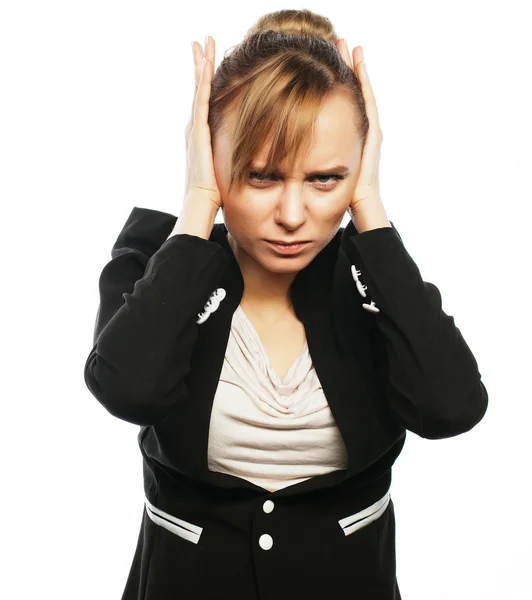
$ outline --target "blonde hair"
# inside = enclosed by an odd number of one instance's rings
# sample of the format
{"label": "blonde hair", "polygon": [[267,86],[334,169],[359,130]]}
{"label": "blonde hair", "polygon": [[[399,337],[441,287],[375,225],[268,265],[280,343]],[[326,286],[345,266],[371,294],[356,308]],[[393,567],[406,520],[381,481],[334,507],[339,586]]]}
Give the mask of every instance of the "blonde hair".
{"label": "blonde hair", "polygon": [[272,137],[272,145],[263,172],[270,174],[275,171],[282,160],[286,159],[291,170],[301,151],[306,155],[314,129],[314,125],[324,99],[333,92],[345,90],[352,102],[354,119],[361,141],[365,142],[369,125],[359,82],[354,72],[345,62],[335,45],[338,38],[330,20],[309,10],[291,10],[285,9],[263,15],[248,31],[242,42],[228,50],[213,76],[209,109],[209,124],[212,140],[227,125],[226,118],[229,112],[236,111],[231,162],[231,184],[241,185],[246,181],[253,159],[267,141]]}

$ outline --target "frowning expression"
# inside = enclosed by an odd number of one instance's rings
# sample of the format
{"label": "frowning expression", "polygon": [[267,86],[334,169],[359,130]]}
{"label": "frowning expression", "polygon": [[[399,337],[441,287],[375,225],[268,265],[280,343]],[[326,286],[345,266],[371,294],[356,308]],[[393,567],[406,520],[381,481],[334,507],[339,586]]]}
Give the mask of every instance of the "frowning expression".
{"label": "frowning expression", "polygon": [[[253,259],[270,271],[280,273],[294,273],[304,268],[331,240],[337,232],[349,206],[356,183],[361,160],[362,144],[357,131],[353,106],[344,92],[338,92],[329,96],[324,102],[314,128],[314,137],[309,151],[290,173],[285,171],[282,162],[277,172],[266,174],[262,171],[270,146],[264,146],[254,160],[245,185],[239,189],[229,189],[231,144],[231,123],[218,134],[213,143],[213,154],[216,177],[223,201],[222,209],[230,243],[242,253]],[[289,253],[278,251],[268,240],[278,240],[287,242],[307,241],[298,251]]]}

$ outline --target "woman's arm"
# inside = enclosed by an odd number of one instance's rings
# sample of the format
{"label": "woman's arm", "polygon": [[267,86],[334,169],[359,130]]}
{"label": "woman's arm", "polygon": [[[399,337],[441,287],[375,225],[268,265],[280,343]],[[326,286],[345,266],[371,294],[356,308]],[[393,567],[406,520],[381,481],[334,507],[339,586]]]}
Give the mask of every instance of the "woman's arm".
{"label": "woman's arm", "polygon": [[185,377],[189,370],[189,362],[198,331],[196,320],[228,263],[226,254],[219,244],[197,236],[183,233],[171,235],[177,218],[164,212],[134,207],[113,247],[111,261],[104,266],[99,279],[100,301],[94,330],[93,347],[86,361],[84,375],[87,387],[109,412],[118,418],[140,425],[150,425],[170,414],[186,395]]}
{"label": "woman's arm", "polygon": [[443,312],[441,293],[435,285],[423,280],[417,266],[407,251],[395,226],[378,228],[359,233],[350,221],[344,231],[340,244],[359,273],[360,282],[367,287],[365,298],[357,291],[358,301],[369,305],[373,302],[379,312],[369,312],[369,317],[375,320],[375,335],[373,345],[380,373],[386,383],[388,404],[398,421],[407,429],[425,438],[437,439],[455,436],[472,429],[484,416],[488,403],[488,393],[481,379],[476,360],[452,317]]}

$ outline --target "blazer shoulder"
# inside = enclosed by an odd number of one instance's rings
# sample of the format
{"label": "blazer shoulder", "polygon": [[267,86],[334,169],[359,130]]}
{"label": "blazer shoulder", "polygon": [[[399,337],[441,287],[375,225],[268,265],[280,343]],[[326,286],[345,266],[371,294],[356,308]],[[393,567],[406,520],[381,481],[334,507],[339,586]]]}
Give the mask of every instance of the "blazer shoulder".
{"label": "blazer shoulder", "polygon": [[156,252],[166,240],[172,231],[174,227],[178,217],[172,214],[154,209],[134,206],[126,220],[116,240],[112,249],[112,257],[118,256],[127,248],[134,248],[146,255],[150,256]]}

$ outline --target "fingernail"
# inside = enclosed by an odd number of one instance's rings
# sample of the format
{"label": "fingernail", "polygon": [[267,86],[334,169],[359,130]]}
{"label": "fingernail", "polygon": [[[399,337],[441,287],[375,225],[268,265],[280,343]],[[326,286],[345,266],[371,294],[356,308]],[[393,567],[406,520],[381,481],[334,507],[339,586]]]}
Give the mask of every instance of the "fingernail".
{"label": "fingernail", "polygon": [[208,39],[209,37],[207,34],[205,37],[205,45],[206,47],[208,43]]}

